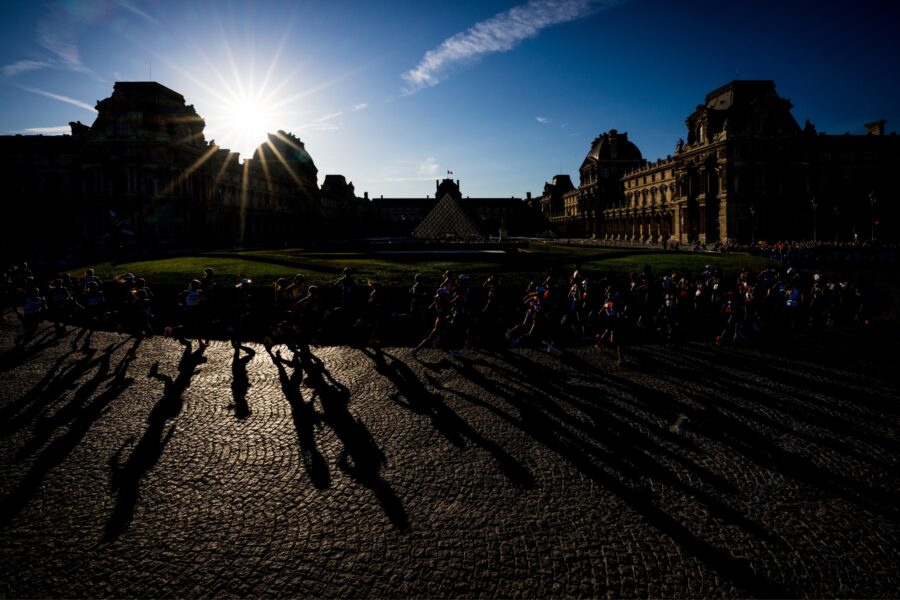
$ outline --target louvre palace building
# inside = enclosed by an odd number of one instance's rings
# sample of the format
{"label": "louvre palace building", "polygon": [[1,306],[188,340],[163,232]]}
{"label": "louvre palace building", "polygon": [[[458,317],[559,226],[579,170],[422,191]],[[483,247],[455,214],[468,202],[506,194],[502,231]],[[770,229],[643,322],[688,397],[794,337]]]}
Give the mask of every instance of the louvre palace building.
{"label": "louvre palace building", "polygon": [[580,185],[576,188],[568,175],[556,175],[545,187],[539,202],[541,212],[559,234],[640,243],[747,243],[757,240],[817,239],[835,241],[896,240],[900,235],[896,182],[900,173],[900,139],[895,134],[885,135],[885,121],[868,122],[865,135],[828,135],[817,131],[809,121],[801,128],[791,114],[792,103],[778,95],[773,81],[733,81],[707,94],[704,102],[686,120],[686,140],[678,140],[673,155],[652,163],[645,160],[636,144],[625,133],[612,129],[596,138],[580,168]]}
{"label": "louvre palace building", "polygon": [[111,96],[96,103],[97,116],[92,125],[71,122],[71,136],[0,136],[0,165],[6,185],[7,209],[0,249],[4,254],[39,249],[49,254],[103,247],[111,235],[147,248],[232,247],[238,245],[283,245],[351,227],[362,220],[363,205],[342,175],[326,175],[322,188],[317,185],[317,168],[299,138],[282,131],[269,135],[251,157],[241,161],[239,155],[204,139],[204,121],[180,94],[156,82],[116,82]]}
{"label": "louvre palace building", "polygon": [[60,136],[26,135],[0,136],[0,170],[6,182],[7,213],[0,242],[0,255],[43,254],[51,258],[130,245],[149,250],[174,251],[190,249],[298,245],[314,240],[342,240],[371,236],[383,236],[440,239],[482,239],[499,235],[501,229],[516,235],[534,235],[546,229],[546,223],[527,198],[471,198],[462,194],[458,180],[437,180],[434,197],[412,198],[357,197],[354,186],[343,175],[327,174],[319,188],[317,168],[301,140],[284,130],[270,135],[248,159],[205,139],[203,119],[182,95],[156,82],[115,82],[112,96],[96,103],[97,117],[91,125],[70,122],[71,134]]}
{"label": "louvre palace building", "polygon": [[298,245],[312,240],[380,236],[455,239],[540,235],[550,228],[558,234],[642,244],[798,239],[841,240],[898,239],[900,215],[894,184],[900,177],[900,137],[885,134],[885,121],[869,122],[866,135],[825,135],[808,122],[801,128],[791,115],[791,102],[777,95],[773,81],[735,81],[711,92],[687,119],[686,141],[679,139],[672,156],[649,163],[626,133],[612,129],[595,138],[581,167],[578,187],[567,174],[555,176],[539,197],[476,198],[462,195],[458,179],[437,180],[433,198],[361,198],[343,175],[328,174],[318,186],[318,170],[300,138],[283,131],[269,135],[251,156],[245,159],[205,138],[203,119],[182,95],[156,82],[116,82],[111,96],[96,103],[97,117],[91,125],[72,122],[70,136],[0,135],[0,168],[6,184],[6,216],[0,241],[0,255],[44,253],[49,257],[129,245],[152,250]]}

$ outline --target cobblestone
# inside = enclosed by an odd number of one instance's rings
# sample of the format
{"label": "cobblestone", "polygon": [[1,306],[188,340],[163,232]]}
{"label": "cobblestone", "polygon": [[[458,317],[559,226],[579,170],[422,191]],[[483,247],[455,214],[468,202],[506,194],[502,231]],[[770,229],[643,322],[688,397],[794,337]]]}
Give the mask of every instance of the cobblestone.
{"label": "cobblestone", "polygon": [[23,354],[11,348],[17,325],[6,317],[0,328],[0,450],[0,534],[3,538],[1,595],[6,597],[137,596],[740,597],[897,597],[900,544],[900,451],[895,335],[878,336],[879,344],[850,331],[824,341],[803,337],[784,349],[752,350],[690,344],[634,348],[624,369],[616,367],[614,357],[591,349],[568,349],[560,358],[530,350],[464,353],[457,358],[429,349],[413,360],[406,349],[320,348],[301,364],[284,346],[279,356],[251,343],[237,354],[229,344],[215,341],[205,352],[161,337],[143,342],[131,358],[132,340],[114,333],[95,333],[93,352],[76,352],[46,329]]}

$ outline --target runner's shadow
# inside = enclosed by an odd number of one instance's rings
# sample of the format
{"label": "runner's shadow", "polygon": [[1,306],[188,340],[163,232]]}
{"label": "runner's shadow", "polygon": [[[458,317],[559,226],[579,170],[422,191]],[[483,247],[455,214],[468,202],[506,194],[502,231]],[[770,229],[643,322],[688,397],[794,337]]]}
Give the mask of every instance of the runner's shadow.
{"label": "runner's shadow", "polygon": [[[247,393],[250,387],[249,377],[247,371],[247,365],[254,357],[256,353],[251,347],[237,345],[234,350],[234,354],[232,364],[232,382],[231,387],[234,400],[233,406],[235,411],[235,415],[238,420],[245,420],[251,413],[247,399]],[[241,349],[249,353],[244,358],[240,357]]]}
{"label": "runner's shadow", "polygon": [[34,495],[40,490],[46,476],[51,470],[60,465],[84,438],[91,426],[107,411],[110,404],[132,384],[134,378],[126,377],[127,370],[133,357],[127,354],[116,368],[115,374],[104,390],[87,403],[83,405],[72,420],[67,431],[58,436],[38,454],[34,462],[16,489],[0,502],[0,527],[8,525]]}
{"label": "runner's shadow", "polygon": [[111,356],[114,349],[111,345],[100,357],[99,366],[93,377],[80,386],[73,395],[71,400],[51,415],[39,417],[34,428],[34,437],[20,449],[17,455],[19,459],[25,458],[35,452],[51,438],[58,428],[63,426],[77,416],[85,404],[89,400],[105,379],[109,378],[109,371]]}
{"label": "runner's shadow", "polygon": [[58,345],[59,341],[52,328],[47,328],[32,340],[28,346],[24,347],[15,347],[8,350],[0,356],[0,372],[6,371],[22,365],[45,350]]}
{"label": "runner's shadow", "polygon": [[68,390],[73,388],[78,380],[102,359],[93,357],[97,351],[90,349],[77,361],[67,365],[65,369],[54,375],[50,375],[59,370],[59,366],[70,353],[60,359],[53,365],[48,373],[49,377],[45,376],[39,384],[19,400],[3,411],[3,422],[0,426],[0,435],[8,435],[20,429],[30,422],[41,412],[53,406]]}
{"label": "runner's shadow", "polygon": [[[505,476],[514,484],[523,488],[531,488],[534,484],[534,477],[530,470],[519,462],[500,445],[484,436],[448,406],[441,395],[430,391],[411,368],[402,360],[379,349],[361,351],[372,359],[377,372],[387,378],[396,387],[396,392],[390,396],[393,401],[415,413],[428,417],[433,427],[455,446],[463,448],[468,440],[489,452],[497,462]],[[427,372],[426,377],[431,381],[435,381]],[[453,368],[453,363],[447,361],[448,367]]]}
{"label": "runner's shadow", "polygon": [[579,414],[564,406],[569,403],[583,403],[589,399],[571,395],[564,384],[566,377],[514,353],[513,358],[520,374],[519,390],[488,379],[461,360],[460,373],[487,392],[504,400],[517,410],[517,418],[508,413],[507,420],[520,429],[534,441],[559,455],[583,474],[622,500],[650,524],[669,537],[686,552],[695,556],[751,594],[766,597],[784,597],[787,592],[781,584],[753,571],[749,562],[734,557],[696,534],[659,506],[654,496],[644,482],[648,477],[689,492],[721,518],[740,525],[768,540],[773,538],[770,534],[723,503],[716,500],[706,493],[681,484],[651,457],[645,454],[646,440],[642,440],[629,422],[603,423],[618,420],[615,414]]}
{"label": "runner's shadow", "polygon": [[322,418],[325,424],[331,427],[343,445],[338,461],[338,467],[356,481],[373,492],[389,520],[398,531],[408,531],[410,527],[408,517],[400,499],[387,482],[381,477],[381,470],[386,464],[386,459],[365,424],[351,413],[348,408],[350,397],[349,390],[331,377],[327,371],[323,369],[323,373],[328,380],[321,379],[313,389],[313,398],[318,397],[322,407]]}
{"label": "runner's shadow", "polygon": [[57,379],[60,368],[71,353],[61,356],[52,364],[41,379],[30,390],[14,401],[0,409],[0,422],[4,423],[0,431],[6,431],[8,423],[19,411],[28,406],[30,402],[35,401],[44,395]]}
{"label": "runner's shadow", "polygon": [[116,498],[116,504],[106,526],[104,540],[108,542],[115,540],[131,523],[139,494],[140,483],[143,478],[158,462],[175,430],[175,423],[167,428],[167,423],[179,415],[183,406],[183,395],[189,386],[194,374],[199,372],[196,368],[207,360],[202,354],[203,347],[192,353],[191,342],[183,342],[184,348],[175,377],[158,374],[159,362],[154,363],[147,377],[163,382],[164,388],[163,396],[154,406],[148,416],[148,428],[133,449],[127,460],[120,465],[120,457],[133,438],[129,439],[110,459],[111,474],[110,483]]}
{"label": "runner's shadow", "polygon": [[[326,489],[330,487],[331,482],[329,470],[324,458],[317,448],[315,438],[315,426],[320,422],[320,418],[314,409],[312,401],[305,403],[300,389],[303,379],[303,361],[312,364],[311,359],[302,359],[295,354],[291,360],[286,360],[281,357],[280,351],[276,351],[274,355],[270,355],[278,371],[279,380],[283,393],[289,404],[293,422],[299,441],[301,458],[308,475],[314,486],[319,489]],[[293,369],[289,375],[284,365],[290,365]]]}

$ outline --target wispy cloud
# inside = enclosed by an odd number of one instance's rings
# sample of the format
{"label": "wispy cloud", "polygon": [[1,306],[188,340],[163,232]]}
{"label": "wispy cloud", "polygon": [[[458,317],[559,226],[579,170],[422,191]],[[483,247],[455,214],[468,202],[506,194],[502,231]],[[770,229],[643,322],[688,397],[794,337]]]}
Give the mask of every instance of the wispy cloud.
{"label": "wispy cloud", "polygon": [[402,74],[407,83],[403,91],[407,95],[438,84],[458,69],[477,62],[485,55],[512,50],[524,40],[538,35],[541,30],[551,26],[583,18],[627,0],[532,0],[526,4],[499,14],[447,39],[438,47],[427,52],[416,67]]}
{"label": "wispy cloud", "polygon": [[380,176],[373,179],[365,179],[360,182],[383,183],[434,181],[439,175],[441,167],[433,156],[429,156],[421,160],[394,160],[378,169]]}
{"label": "wispy cloud", "polygon": [[417,166],[417,173],[420,178],[425,178],[430,179],[437,175],[440,168],[440,165],[435,161],[434,157],[429,156]]}
{"label": "wispy cloud", "polygon": [[96,109],[90,105],[82,101],[65,96],[57,94],[41,89],[23,85],[18,85],[19,88],[34,94],[40,95],[66,103],[82,108],[91,112],[96,113]]}
{"label": "wispy cloud", "polygon": [[331,113],[315,119],[308,123],[300,125],[297,129],[308,131],[333,131],[341,129],[343,125],[342,123],[333,121],[344,114],[341,110],[337,112]]}
{"label": "wispy cloud", "polygon": [[55,55],[54,65],[73,71],[86,73],[91,72],[82,63],[80,53],[76,41],[77,28],[74,17],[62,8],[56,7],[47,18],[38,23],[37,32],[37,43]]}
{"label": "wispy cloud", "polygon": [[546,124],[550,123],[550,119],[546,117],[541,116],[537,116],[539,117],[536,117],[537,122],[541,123],[542,124]]}
{"label": "wispy cloud", "polygon": [[313,121],[319,123],[323,122],[330,121],[344,114],[341,110],[337,112],[331,113],[318,118]]}
{"label": "wispy cloud", "polygon": [[43,16],[37,24],[35,42],[50,54],[38,60],[20,60],[4,66],[1,70],[5,76],[10,77],[25,72],[49,68],[59,69],[94,75],[82,62],[76,41],[78,32],[95,17],[99,7],[85,4],[80,10],[79,6],[51,5],[47,14]]}
{"label": "wispy cloud", "polygon": [[37,127],[27,128],[14,132],[16,133],[36,135],[60,135],[69,134],[72,128],[68,125],[59,125],[61,126]]}
{"label": "wispy cloud", "polygon": [[160,25],[160,21],[155,18],[146,12],[137,7],[133,4],[125,0],[117,0],[117,4],[136,15],[149,22],[156,25]]}
{"label": "wispy cloud", "polygon": [[47,61],[29,60],[21,60],[5,66],[2,69],[3,74],[8,77],[14,76],[20,73],[54,67],[53,63]]}
{"label": "wispy cloud", "polygon": [[358,103],[352,108],[352,112],[356,112],[364,109],[368,107],[368,103]]}

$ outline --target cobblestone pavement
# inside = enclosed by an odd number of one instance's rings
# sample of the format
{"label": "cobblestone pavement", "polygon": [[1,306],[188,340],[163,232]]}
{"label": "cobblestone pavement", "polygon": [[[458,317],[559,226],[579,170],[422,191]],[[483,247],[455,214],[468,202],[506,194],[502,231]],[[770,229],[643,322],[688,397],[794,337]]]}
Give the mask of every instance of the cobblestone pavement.
{"label": "cobblestone pavement", "polygon": [[46,328],[24,354],[11,350],[17,327],[8,317],[0,327],[0,445],[3,455],[0,500],[3,597],[185,596],[694,597],[897,597],[900,538],[897,347],[867,343],[851,332],[822,341],[807,337],[768,352],[693,344],[639,347],[625,368],[616,368],[613,356],[584,347],[554,357],[532,350],[450,356],[434,350],[412,360],[407,349],[322,348],[301,366],[285,348],[279,361],[254,344],[236,356],[228,343],[214,342],[205,352],[162,337],[144,342],[130,359],[131,339],[112,333],[96,333],[93,352],[75,352]]}

